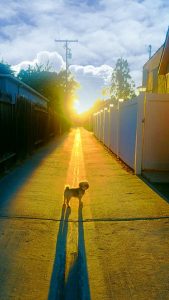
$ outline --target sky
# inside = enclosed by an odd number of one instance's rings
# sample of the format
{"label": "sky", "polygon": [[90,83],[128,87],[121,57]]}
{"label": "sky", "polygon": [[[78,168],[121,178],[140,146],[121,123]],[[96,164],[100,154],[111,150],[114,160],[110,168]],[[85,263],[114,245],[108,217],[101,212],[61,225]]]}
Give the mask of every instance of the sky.
{"label": "sky", "polygon": [[38,0],[34,1],[22,0],[0,0],[0,58],[12,65],[17,72],[22,68],[27,68],[29,65],[50,63],[52,70],[58,72],[65,67],[65,51],[63,43],[56,43],[55,39],[61,39],[78,40],[78,43],[70,43],[72,57],[69,61],[69,67],[74,76],[80,83],[81,87],[77,92],[77,105],[86,109],[98,98],[102,97],[101,90],[110,84],[111,75],[117,59],[121,57],[128,60],[132,78],[138,87],[142,82],[142,69],[144,64],[148,59],[148,46],[152,44],[152,55],[164,43],[166,34],[169,24],[169,0],[163,0],[66,0]]}

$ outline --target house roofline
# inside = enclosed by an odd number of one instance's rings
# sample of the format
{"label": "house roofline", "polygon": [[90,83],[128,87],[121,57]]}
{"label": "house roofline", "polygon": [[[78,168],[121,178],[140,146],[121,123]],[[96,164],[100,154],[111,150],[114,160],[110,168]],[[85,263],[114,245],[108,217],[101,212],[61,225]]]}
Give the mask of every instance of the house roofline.
{"label": "house roofline", "polygon": [[47,102],[49,102],[49,99],[48,99],[34,89],[30,87],[30,86],[18,79],[11,75],[5,74],[0,74],[0,78],[5,78],[13,80],[14,82],[30,91],[36,95],[40,97]]}
{"label": "house roofline", "polygon": [[160,49],[159,47],[156,51],[149,59],[143,66],[143,68],[150,62],[159,51],[163,48],[164,48],[165,44],[164,42],[160,47]]}
{"label": "house roofline", "polygon": [[163,66],[162,65],[162,64],[164,57],[165,59],[166,51],[167,46],[169,49],[169,26],[168,28],[164,44],[164,46],[160,61],[159,65],[158,74],[160,75],[164,74],[163,73],[161,70]]}

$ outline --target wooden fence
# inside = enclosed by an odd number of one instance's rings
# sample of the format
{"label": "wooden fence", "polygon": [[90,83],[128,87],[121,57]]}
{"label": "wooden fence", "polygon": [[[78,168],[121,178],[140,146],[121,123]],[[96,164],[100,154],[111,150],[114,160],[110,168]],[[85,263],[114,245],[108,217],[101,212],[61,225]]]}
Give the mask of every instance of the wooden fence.
{"label": "wooden fence", "polygon": [[17,97],[15,105],[14,103],[13,105],[11,100],[10,95],[2,95],[1,93],[0,98],[0,165],[6,164],[4,163],[11,158],[15,157],[17,159],[24,158],[27,154],[31,154],[38,144],[42,143],[48,140],[51,135],[55,135],[59,130],[58,122],[56,113],[39,105],[33,103],[27,99],[21,96]]}

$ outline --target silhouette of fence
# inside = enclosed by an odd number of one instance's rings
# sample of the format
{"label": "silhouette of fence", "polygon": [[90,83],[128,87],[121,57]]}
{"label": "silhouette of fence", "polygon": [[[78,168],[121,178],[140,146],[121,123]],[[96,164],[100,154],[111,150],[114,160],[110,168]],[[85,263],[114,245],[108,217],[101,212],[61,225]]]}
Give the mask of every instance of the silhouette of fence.
{"label": "silhouette of fence", "polygon": [[6,161],[14,157],[16,159],[25,157],[27,154],[31,154],[37,145],[46,141],[47,141],[50,136],[55,134],[59,131],[58,120],[56,113],[51,110],[40,105],[36,104],[22,96],[17,96],[15,103],[12,103],[10,95],[1,93],[0,98],[0,164],[2,165],[6,163]]}

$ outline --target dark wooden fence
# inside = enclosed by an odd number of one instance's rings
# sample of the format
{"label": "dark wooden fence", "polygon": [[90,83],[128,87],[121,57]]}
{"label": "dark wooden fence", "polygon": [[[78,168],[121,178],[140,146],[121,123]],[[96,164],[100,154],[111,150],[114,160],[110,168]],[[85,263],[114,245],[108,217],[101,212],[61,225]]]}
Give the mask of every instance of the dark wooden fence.
{"label": "dark wooden fence", "polygon": [[36,147],[40,144],[48,140],[50,136],[57,134],[59,130],[58,119],[56,113],[49,109],[44,108],[40,105],[36,105],[27,99],[23,97],[17,97],[15,104],[12,104],[11,97],[8,95],[2,95],[1,93],[0,98],[0,165],[4,164],[8,159],[15,157],[15,159],[20,159],[24,158],[27,154],[31,154]]}

